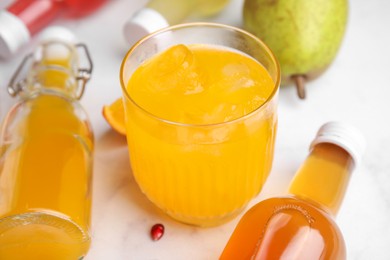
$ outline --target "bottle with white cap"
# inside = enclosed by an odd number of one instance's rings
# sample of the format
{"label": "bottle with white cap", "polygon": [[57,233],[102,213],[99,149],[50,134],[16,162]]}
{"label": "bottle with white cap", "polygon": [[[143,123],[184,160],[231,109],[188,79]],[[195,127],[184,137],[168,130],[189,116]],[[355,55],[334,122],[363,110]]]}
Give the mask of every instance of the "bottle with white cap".
{"label": "bottle with white cap", "polygon": [[[86,113],[78,101],[91,74],[92,65],[87,48],[83,44],[75,43],[76,37],[64,27],[48,28],[41,36],[41,43],[34,52],[25,58],[12,78],[8,88],[9,95],[18,97],[18,101],[7,115],[0,133],[0,255],[2,260],[21,259],[80,259],[87,254],[90,243],[91,189],[93,141],[92,129]],[[85,68],[80,66],[81,57],[86,55],[89,65]],[[84,49],[85,55],[79,55],[78,49]]]}
{"label": "bottle with white cap", "polygon": [[15,0],[4,10],[0,10],[0,58],[9,58],[20,48],[29,42],[33,35],[34,35],[47,26],[55,19],[61,16],[69,18],[77,18],[91,14],[94,11],[102,5],[107,0],[22,0]]}
{"label": "bottle with white cap", "polygon": [[360,163],[365,147],[365,140],[362,134],[355,128],[347,124],[338,122],[329,122],[321,127],[311,145],[309,155],[296,174],[289,187],[290,196],[270,198],[260,202],[250,209],[241,219],[229,240],[220,258],[221,260],[232,259],[336,259],[341,260],[346,259],[346,252],[344,239],[334,220],[345,194],[352,171]]}
{"label": "bottle with white cap", "polygon": [[130,45],[132,45],[144,36],[163,28],[180,23],[188,17],[193,16],[203,17],[215,15],[223,9],[230,0],[154,0],[150,0],[144,9],[142,9],[135,13],[124,25],[124,34],[125,38]]}

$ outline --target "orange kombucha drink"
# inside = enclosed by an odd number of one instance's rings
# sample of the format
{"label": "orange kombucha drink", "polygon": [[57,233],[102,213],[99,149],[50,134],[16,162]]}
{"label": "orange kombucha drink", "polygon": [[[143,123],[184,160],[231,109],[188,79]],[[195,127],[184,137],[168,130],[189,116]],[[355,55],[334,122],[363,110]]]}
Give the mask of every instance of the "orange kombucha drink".
{"label": "orange kombucha drink", "polygon": [[136,181],[149,199],[165,212],[181,222],[202,226],[218,225],[236,215],[261,189],[271,169],[277,120],[276,113],[276,95],[278,88],[277,78],[273,78],[267,70],[259,61],[244,53],[228,47],[201,43],[192,44],[175,44],[143,62],[125,83],[125,105],[127,134],[131,164]]}
{"label": "orange kombucha drink", "polygon": [[347,125],[336,122],[330,122],[322,127],[313,142],[311,152],[295,176],[291,183],[289,191],[292,196],[271,198],[260,202],[246,212],[238,224],[220,257],[221,260],[254,259],[279,259],[283,260],[318,259],[336,259],[341,260],[346,259],[346,252],[345,243],[341,232],[334,220],[345,194],[352,172],[360,158],[365,146],[364,138],[359,132]]}
{"label": "orange kombucha drink", "polygon": [[22,100],[8,113],[0,139],[0,260],[22,260],[26,259],[37,260],[47,259],[70,260],[78,259],[87,253],[90,243],[89,229],[90,225],[93,136],[86,114],[74,97],[74,87],[68,59],[54,60],[43,59],[37,62],[28,80],[33,80],[35,84],[28,84],[22,94]]}

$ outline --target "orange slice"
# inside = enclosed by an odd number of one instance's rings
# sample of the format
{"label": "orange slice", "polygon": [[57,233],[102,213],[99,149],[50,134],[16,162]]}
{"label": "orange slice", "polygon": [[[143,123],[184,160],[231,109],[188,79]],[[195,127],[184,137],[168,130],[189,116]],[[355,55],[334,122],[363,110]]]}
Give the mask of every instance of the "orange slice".
{"label": "orange slice", "polygon": [[102,112],[103,116],[111,127],[117,132],[123,135],[126,135],[125,121],[124,114],[124,108],[122,98],[119,98],[111,104],[109,105],[105,105],[103,108]]}

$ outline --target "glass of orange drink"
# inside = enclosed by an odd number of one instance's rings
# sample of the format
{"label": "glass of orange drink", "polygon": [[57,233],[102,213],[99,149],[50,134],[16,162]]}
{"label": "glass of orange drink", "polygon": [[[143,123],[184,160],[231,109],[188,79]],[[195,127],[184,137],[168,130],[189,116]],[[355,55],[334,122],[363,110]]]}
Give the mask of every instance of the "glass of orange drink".
{"label": "glass of orange drink", "polygon": [[199,226],[213,226],[223,223],[238,214],[254,196],[259,193],[271,170],[277,126],[277,103],[280,80],[280,70],[276,58],[267,46],[259,39],[240,29],[221,24],[205,23],[191,23],[170,27],[156,32],[142,39],[131,48],[124,58],[120,71],[120,77],[124,99],[126,130],[131,166],[135,179],[143,193],[160,209],[178,221]]}

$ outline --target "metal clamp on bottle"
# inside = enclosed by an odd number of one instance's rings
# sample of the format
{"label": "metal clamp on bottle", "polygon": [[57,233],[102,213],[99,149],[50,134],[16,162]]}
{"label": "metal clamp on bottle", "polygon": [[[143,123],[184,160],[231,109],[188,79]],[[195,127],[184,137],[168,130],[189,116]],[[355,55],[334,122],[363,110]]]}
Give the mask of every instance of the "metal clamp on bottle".
{"label": "metal clamp on bottle", "polygon": [[[80,99],[84,92],[86,83],[89,81],[93,68],[92,60],[87,46],[82,43],[71,45],[65,42],[55,40],[42,43],[40,47],[36,51],[25,56],[10,80],[7,87],[8,92],[13,98],[27,86],[27,78],[26,71],[30,66],[40,70],[39,66],[45,66],[47,68],[55,70],[71,70],[70,73],[74,74],[75,79],[77,82],[77,88],[75,98]],[[53,56],[50,50],[53,46],[57,50],[66,49],[69,54],[69,62],[71,63],[78,62],[80,56],[82,57],[81,53],[76,50],[80,49],[83,51],[83,55],[86,59],[87,63],[87,67],[78,67],[78,64],[70,64],[71,66],[64,67],[63,64],[46,64],[41,62],[48,59],[42,56]]]}

